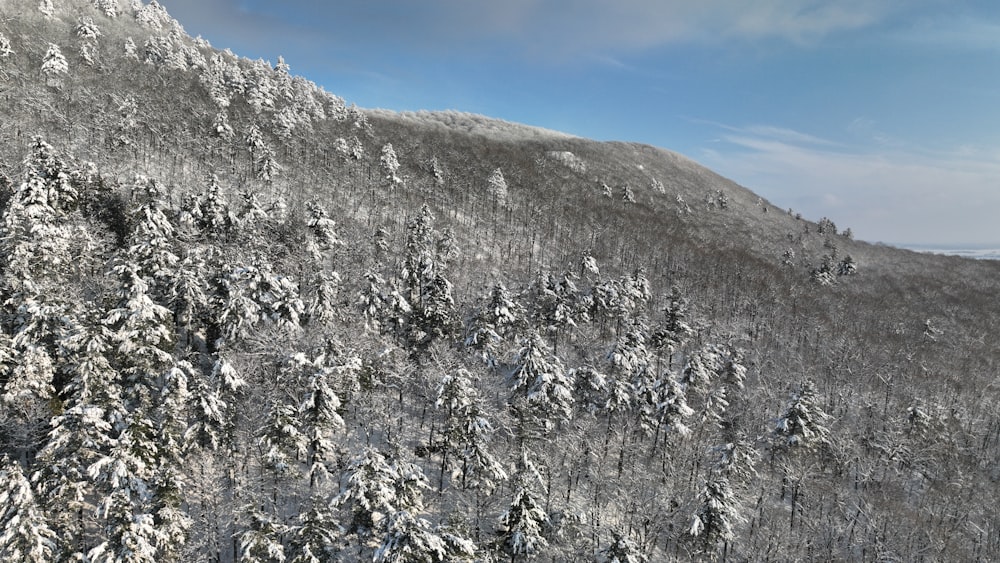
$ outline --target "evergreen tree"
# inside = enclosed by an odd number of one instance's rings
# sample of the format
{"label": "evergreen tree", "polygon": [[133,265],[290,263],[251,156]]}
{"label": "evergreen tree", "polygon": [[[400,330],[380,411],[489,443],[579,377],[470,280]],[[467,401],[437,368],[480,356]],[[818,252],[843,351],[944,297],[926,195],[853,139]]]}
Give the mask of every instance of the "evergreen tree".
{"label": "evergreen tree", "polygon": [[57,545],[57,536],[47,523],[43,511],[37,504],[31,485],[23,473],[19,463],[2,455],[0,459],[0,558],[6,561],[30,563],[45,563],[55,560],[58,552]]}
{"label": "evergreen tree", "polygon": [[54,11],[53,0],[40,0],[38,10],[44,15],[48,18],[54,17]]}
{"label": "evergreen tree", "polygon": [[599,563],[643,563],[649,559],[642,553],[636,542],[627,535],[615,530],[612,534],[612,540],[606,547],[601,550],[597,559]]}
{"label": "evergreen tree", "polygon": [[567,420],[571,418],[573,404],[572,385],[559,358],[550,354],[549,348],[536,332],[522,340],[522,345],[511,365],[511,371],[508,378],[512,393],[511,402],[526,416],[540,423],[546,433],[552,420]]}
{"label": "evergreen tree", "polygon": [[702,545],[706,551],[711,551],[718,541],[730,541],[735,537],[734,526],[743,520],[739,512],[739,504],[727,478],[714,472],[705,483],[698,495],[699,508],[693,517],[689,530],[690,535],[701,539]]}
{"label": "evergreen tree", "polygon": [[331,439],[332,433],[344,428],[344,422],[338,411],[342,405],[340,399],[330,386],[328,368],[319,368],[309,378],[306,397],[299,408],[306,438],[310,480],[310,486],[314,486],[318,479],[326,477],[329,470],[329,465],[333,460],[335,447]]}
{"label": "evergreen tree", "polygon": [[481,401],[470,381],[468,372],[460,369],[457,373],[444,375],[438,389],[435,407],[444,411],[445,423],[435,449],[440,450],[441,460],[439,490],[443,488],[444,474],[448,467],[454,467],[452,479],[461,477],[463,488],[469,486],[491,492],[499,482],[507,479],[507,474],[502,465],[490,451],[489,445],[493,427],[483,414]]}
{"label": "evergreen tree", "polygon": [[306,452],[308,440],[301,430],[301,423],[297,409],[280,398],[272,402],[266,425],[259,430],[258,445],[263,455],[264,465],[274,473],[276,482],[279,478],[286,477],[290,474],[296,472],[298,460],[302,458]]}
{"label": "evergreen tree", "polygon": [[77,25],[74,30],[77,37],[81,39],[95,41],[102,35],[100,30],[91,17],[80,17],[77,21]]}
{"label": "evergreen tree", "polygon": [[285,533],[286,527],[269,514],[263,511],[251,508],[246,511],[249,521],[249,527],[240,534],[240,560],[249,563],[283,563],[287,558],[284,546],[281,542],[281,535]]}
{"label": "evergreen tree", "polygon": [[391,188],[402,183],[402,179],[398,175],[398,171],[400,166],[395,152],[391,143],[387,143],[382,148],[379,164],[385,183]]}
{"label": "evergreen tree", "polygon": [[665,351],[671,359],[673,354],[680,349],[689,336],[694,335],[694,331],[687,321],[688,311],[688,301],[681,293],[677,285],[671,287],[671,292],[667,299],[667,304],[663,307],[664,319],[661,325],[652,333],[651,342],[653,346],[658,352]]}
{"label": "evergreen tree", "polygon": [[53,86],[61,86],[62,82],[58,76],[68,74],[69,70],[69,65],[57,44],[50,43],[42,62],[41,71],[48,81],[48,85]]}
{"label": "evergreen tree", "polygon": [[410,511],[402,510],[393,514],[389,519],[386,532],[381,543],[374,553],[373,561],[377,563],[408,563],[412,562],[431,563],[441,563],[463,561],[470,561],[475,555],[474,543],[454,534],[443,534],[433,529],[427,520],[414,516]]}
{"label": "evergreen tree", "polygon": [[549,517],[533,494],[523,484],[516,487],[512,502],[498,520],[497,529],[497,544],[502,551],[511,556],[511,562],[514,563],[519,558],[527,559],[535,556],[549,544],[544,534],[550,525]]}
{"label": "evergreen tree", "polygon": [[6,58],[11,56],[15,54],[11,47],[10,40],[2,33],[0,33],[0,59]]}
{"label": "evergreen tree", "polygon": [[40,502],[44,504],[51,524],[57,531],[68,553],[84,549],[85,536],[98,498],[87,469],[110,453],[127,416],[118,372],[111,365],[108,355],[113,353],[109,332],[103,324],[86,322],[77,324],[59,339],[59,353],[66,379],[64,411],[52,418],[46,442],[38,454],[37,472],[33,476]]}
{"label": "evergreen tree", "polygon": [[350,512],[350,523],[347,528],[348,532],[357,536],[362,546],[369,539],[385,533],[390,516],[401,510],[419,512],[423,509],[422,491],[428,488],[426,477],[418,466],[400,461],[389,462],[384,455],[372,448],[368,448],[352,460],[339,494],[331,501],[334,506],[345,508]]}
{"label": "evergreen tree", "polygon": [[784,411],[775,424],[774,434],[779,447],[803,447],[807,449],[828,443],[830,435],[827,425],[831,417],[822,410],[812,382],[806,381],[800,385],[798,390],[792,393]]}
{"label": "evergreen tree", "polygon": [[524,311],[520,304],[514,300],[509,291],[502,283],[496,283],[492,289],[488,303],[477,312],[470,324],[465,341],[465,345],[479,351],[483,360],[488,366],[496,370],[503,353],[502,344],[509,337],[514,334],[524,322]]}
{"label": "evergreen tree", "polygon": [[487,179],[487,192],[492,199],[494,209],[498,206],[502,206],[506,204],[508,196],[508,186],[501,169],[496,167]]}
{"label": "evergreen tree", "polygon": [[97,512],[104,522],[103,541],[87,553],[88,560],[111,563],[127,562],[154,563],[161,560],[164,538],[157,526],[154,511],[154,477],[159,454],[153,422],[139,413],[133,413],[123,422],[124,427],[107,455],[99,459],[87,469],[92,481],[100,486],[101,502]]}
{"label": "evergreen tree", "polygon": [[451,282],[443,275],[447,263],[445,257],[441,256],[434,242],[433,217],[428,206],[424,205],[415,217],[408,223],[405,253],[399,279],[405,292],[403,296],[407,306],[412,310],[402,320],[408,341],[425,348],[431,341],[449,334],[453,327],[455,313]]}
{"label": "evergreen tree", "polygon": [[322,563],[335,560],[336,548],[338,541],[339,524],[333,514],[326,508],[316,503],[298,516],[298,525],[291,528],[290,547],[289,551],[290,563]]}
{"label": "evergreen tree", "polygon": [[94,7],[99,10],[105,15],[110,18],[115,18],[119,15],[118,0],[94,0]]}

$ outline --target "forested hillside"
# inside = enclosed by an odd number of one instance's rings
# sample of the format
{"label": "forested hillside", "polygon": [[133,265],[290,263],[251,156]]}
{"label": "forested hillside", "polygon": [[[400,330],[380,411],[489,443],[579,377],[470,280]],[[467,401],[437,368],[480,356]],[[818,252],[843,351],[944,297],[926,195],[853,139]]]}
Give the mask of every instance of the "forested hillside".
{"label": "forested hillside", "polygon": [[1000,560],[1000,406],[997,376],[998,263],[920,254],[861,242],[827,219],[808,221],[672,152],[641,145],[597,142],[462,113],[397,113],[361,110],[295,74],[283,59],[253,62],[188,35],[154,0],[2,0],[0,21],[0,559],[7,561],[595,561]]}

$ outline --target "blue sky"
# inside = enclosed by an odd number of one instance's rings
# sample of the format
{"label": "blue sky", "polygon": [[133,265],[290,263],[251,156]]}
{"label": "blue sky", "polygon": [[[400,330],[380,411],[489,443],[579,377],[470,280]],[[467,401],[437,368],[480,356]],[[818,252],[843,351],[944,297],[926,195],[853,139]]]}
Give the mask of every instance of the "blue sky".
{"label": "blue sky", "polygon": [[594,139],[636,141],[675,150],[756,191],[781,208],[791,208],[814,220],[825,215],[863,240],[938,245],[1000,245],[1000,3],[939,0],[303,0],[159,0],[187,31],[243,56],[273,60],[282,54],[293,70],[358,106],[399,110],[454,109],[540,126]]}

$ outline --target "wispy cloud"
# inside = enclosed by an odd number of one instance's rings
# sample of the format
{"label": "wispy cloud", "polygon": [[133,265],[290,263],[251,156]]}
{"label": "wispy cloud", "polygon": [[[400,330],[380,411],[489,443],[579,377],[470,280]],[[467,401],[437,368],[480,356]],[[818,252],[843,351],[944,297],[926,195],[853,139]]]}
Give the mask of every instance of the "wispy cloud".
{"label": "wispy cloud", "polygon": [[808,141],[797,142],[783,128],[754,128],[742,128],[743,134],[727,133],[701,156],[704,163],[765,196],[776,205],[793,208],[811,219],[828,216],[842,226],[850,226],[860,238],[900,243],[932,241],[953,244],[981,241],[1000,242],[994,211],[1000,204],[996,183],[1000,175],[1000,148],[957,147],[950,149],[932,150],[895,148],[891,149],[847,150],[844,146],[819,144]]}
{"label": "wispy cloud", "polygon": [[908,46],[924,47],[937,50],[946,49],[968,51],[1000,52],[1000,14],[981,14],[976,17],[963,16],[923,18],[893,33],[890,37]]}
{"label": "wispy cloud", "polygon": [[701,0],[695,3],[688,0],[515,0],[496,1],[474,0],[443,0],[415,3],[410,0],[346,0],[330,3],[307,0],[288,0],[278,3],[260,0],[220,0],[209,2],[194,0],[163,0],[169,11],[179,11],[185,21],[194,21],[196,17],[213,19],[213,26],[236,27],[224,17],[238,10],[241,24],[258,23],[243,29],[260,31],[262,21],[274,27],[290,23],[296,13],[309,15],[297,18],[296,25],[323,30],[329,41],[354,41],[377,38],[426,49],[453,49],[459,45],[469,48],[504,45],[507,52],[542,57],[592,56],[596,54],[629,52],[684,42],[715,44],[730,41],[782,40],[798,43],[816,42],[832,33],[870,26],[888,14],[887,6],[899,0],[878,3],[865,0],[845,0],[834,3],[823,0]]}

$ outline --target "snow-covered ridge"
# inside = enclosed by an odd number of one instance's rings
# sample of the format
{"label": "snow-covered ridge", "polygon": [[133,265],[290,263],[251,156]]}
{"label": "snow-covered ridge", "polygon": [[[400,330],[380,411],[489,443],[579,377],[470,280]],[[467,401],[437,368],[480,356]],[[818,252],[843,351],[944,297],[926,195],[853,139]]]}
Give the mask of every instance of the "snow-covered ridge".
{"label": "snow-covered ridge", "polygon": [[489,137],[500,140],[532,140],[571,139],[576,137],[563,132],[511,122],[478,114],[452,110],[438,111],[408,111],[400,112],[384,109],[367,109],[366,112],[373,116],[389,119],[396,119],[416,124],[446,128]]}

